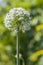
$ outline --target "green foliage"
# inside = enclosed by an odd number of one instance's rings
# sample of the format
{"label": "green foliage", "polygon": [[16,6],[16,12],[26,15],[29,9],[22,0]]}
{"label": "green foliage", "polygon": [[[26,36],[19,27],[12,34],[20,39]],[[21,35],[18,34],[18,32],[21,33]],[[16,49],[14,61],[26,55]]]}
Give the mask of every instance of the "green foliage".
{"label": "green foliage", "polygon": [[16,57],[15,59],[16,51],[16,38],[14,32],[15,31],[10,31],[6,28],[5,27],[3,22],[4,20],[5,15],[11,8],[16,7],[21,7],[26,9],[30,11],[31,16],[32,20],[30,21],[31,23],[31,30],[24,33],[23,34],[20,30],[20,45],[19,43],[20,48],[19,49],[22,56],[20,60],[20,65],[22,64],[23,65],[40,65],[43,61],[42,62],[43,58],[43,55],[42,57],[43,53],[43,0],[6,0],[8,1],[4,0],[8,3],[7,4],[5,7],[0,6],[0,65],[5,65],[3,64],[8,65],[16,65]]}

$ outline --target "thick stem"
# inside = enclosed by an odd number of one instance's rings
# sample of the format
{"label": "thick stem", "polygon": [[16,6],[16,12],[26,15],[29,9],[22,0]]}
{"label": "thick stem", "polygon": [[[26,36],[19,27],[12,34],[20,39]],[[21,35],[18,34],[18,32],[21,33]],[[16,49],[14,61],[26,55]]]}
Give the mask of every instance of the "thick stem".
{"label": "thick stem", "polygon": [[16,47],[17,55],[17,65],[20,65],[19,58],[19,29],[18,27],[17,36],[17,41],[16,39],[17,43],[16,41],[17,49]]}

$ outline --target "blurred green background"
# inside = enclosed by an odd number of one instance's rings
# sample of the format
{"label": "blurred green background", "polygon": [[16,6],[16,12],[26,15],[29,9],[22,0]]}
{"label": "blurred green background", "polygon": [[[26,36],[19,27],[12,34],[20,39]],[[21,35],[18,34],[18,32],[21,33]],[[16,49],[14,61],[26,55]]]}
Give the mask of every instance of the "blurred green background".
{"label": "blurred green background", "polygon": [[0,65],[16,65],[16,57],[17,59],[16,54],[16,39],[14,31],[10,31],[5,27],[3,21],[4,23],[4,19],[7,12],[12,8],[16,7],[20,7],[24,8],[30,12],[32,18],[31,23],[31,30],[24,33],[21,33],[20,31],[20,45],[18,46],[20,46],[19,50],[20,50],[19,54],[20,58],[19,56],[20,61],[20,65],[43,65],[43,0],[0,0]]}

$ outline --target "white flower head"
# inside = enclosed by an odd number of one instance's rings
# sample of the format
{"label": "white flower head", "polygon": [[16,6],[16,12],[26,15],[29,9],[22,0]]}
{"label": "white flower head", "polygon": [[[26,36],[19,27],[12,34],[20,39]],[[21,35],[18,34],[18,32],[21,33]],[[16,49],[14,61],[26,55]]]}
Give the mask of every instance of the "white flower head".
{"label": "white flower head", "polygon": [[30,18],[29,20],[30,16],[30,13],[24,9],[22,8],[14,8],[10,10],[8,14],[7,12],[5,19],[4,18],[4,23],[7,28],[11,30],[15,30],[16,29],[17,31],[17,27],[19,24],[19,30],[23,31],[30,30],[31,26],[30,28]]}

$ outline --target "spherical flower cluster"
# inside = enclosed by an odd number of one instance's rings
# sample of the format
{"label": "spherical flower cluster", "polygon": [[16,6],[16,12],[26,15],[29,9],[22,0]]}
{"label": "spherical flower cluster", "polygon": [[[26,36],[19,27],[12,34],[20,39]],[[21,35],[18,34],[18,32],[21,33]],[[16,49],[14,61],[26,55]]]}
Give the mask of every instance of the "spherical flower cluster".
{"label": "spherical flower cluster", "polygon": [[30,30],[31,26],[30,28],[30,13],[24,9],[22,8],[14,8],[10,10],[8,14],[7,12],[5,19],[4,18],[4,23],[7,28],[11,30],[16,30],[17,32],[17,28],[19,25],[19,30],[23,31],[23,32],[27,30]]}

